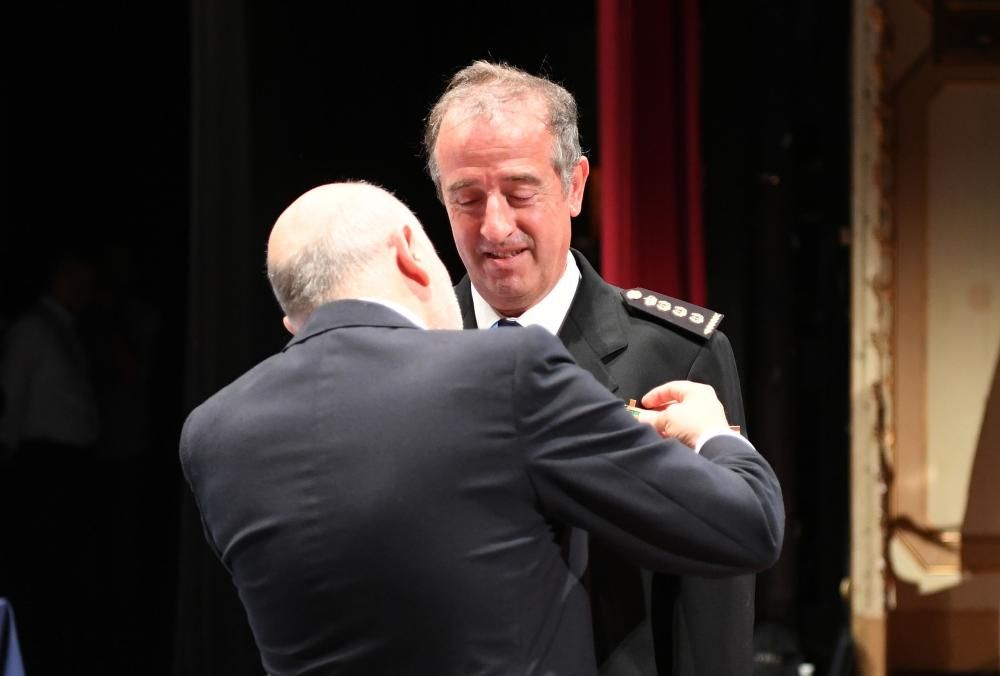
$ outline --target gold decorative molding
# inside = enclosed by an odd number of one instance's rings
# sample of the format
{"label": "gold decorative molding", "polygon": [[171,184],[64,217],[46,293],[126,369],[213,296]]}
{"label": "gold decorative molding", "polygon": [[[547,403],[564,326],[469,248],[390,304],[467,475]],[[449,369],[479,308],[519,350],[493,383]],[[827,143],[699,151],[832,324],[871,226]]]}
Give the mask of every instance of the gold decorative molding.
{"label": "gold decorative molding", "polygon": [[883,622],[886,610],[887,557],[886,540],[890,450],[893,444],[892,425],[891,378],[892,356],[891,329],[893,283],[892,260],[891,204],[886,194],[891,183],[887,156],[889,110],[884,101],[885,78],[886,14],[880,0],[854,0],[853,104],[852,181],[852,258],[851,469],[852,540],[850,596],[854,634],[862,652],[861,662],[872,665],[862,673],[878,675],[885,673]]}

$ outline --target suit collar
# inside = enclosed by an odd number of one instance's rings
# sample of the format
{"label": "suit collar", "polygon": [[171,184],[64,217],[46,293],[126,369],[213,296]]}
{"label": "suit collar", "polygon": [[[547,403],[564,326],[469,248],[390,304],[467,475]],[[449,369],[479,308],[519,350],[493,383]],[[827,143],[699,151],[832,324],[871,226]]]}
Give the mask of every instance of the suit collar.
{"label": "suit collar", "polygon": [[334,329],[359,326],[418,329],[420,328],[400,314],[381,303],[356,300],[339,300],[316,308],[300,331],[289,342],[283,350],[317,335]]}

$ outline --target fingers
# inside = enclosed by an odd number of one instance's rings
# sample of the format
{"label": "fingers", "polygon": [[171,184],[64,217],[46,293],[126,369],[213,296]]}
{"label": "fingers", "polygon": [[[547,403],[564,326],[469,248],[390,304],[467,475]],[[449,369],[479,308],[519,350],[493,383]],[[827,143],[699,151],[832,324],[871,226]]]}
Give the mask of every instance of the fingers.
{"label": "fingers", "polygon": [[649,410],[643,410],[638,413],[637,420],[641,423],[647,424],[649,425],[662,434],[662,429],[664,425],[660,418],[661,412]]}
{"label": "fingers", "polygon": [[703,432],[727,428],[725,412],[712,387],[688,381],[674,381],[653,389],[644,396],[642,402],[647,409],[657,407],[663,409],[658,411],[647,410],[639,414],[639,421],[651,425],[662,437],[673,437],[692,447]]}
{"label": "fingers", "polygon": [[699,394],[703,396],[709,392],[714,396],[714,389],[710,386],[696,382],[679,380],[669,382],[652,389],[643,396],[641,403],[646,408],[661,408],[674,403],[682,402],[689,396]]}
{"label": "fingers", "polygon": [[678,413],[669,406],[660,411],[646,410],[641,411],[636,419],[641,423],[647,424],[665,438],[678,436],[678,420],[682,421],[686,419],[686,414],[682,412]]}

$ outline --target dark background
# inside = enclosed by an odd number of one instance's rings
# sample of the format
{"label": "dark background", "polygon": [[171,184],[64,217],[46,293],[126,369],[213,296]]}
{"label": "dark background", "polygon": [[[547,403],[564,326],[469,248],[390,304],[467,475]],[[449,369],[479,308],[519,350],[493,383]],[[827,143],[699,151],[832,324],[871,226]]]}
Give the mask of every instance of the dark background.
{"label": "dark background", "polygon": [[[278,307],[270,296],[262,266],[267,232],[281,209],[310,186],[347,177],[370,180],[395,190],[424,222],[456,280],[462,274],[444,213],[423,170],[422,120],[450,74],[475,58],[500,59],[559,80],[578,97],[584,149],[598,168],[595,6],[587,2],[557,0],[516,8],[447,3],[392,8],[381,3],[107,3],[35,2],[10,11],[4,22],[3,265],[0,274],[0,329],[23,309],[37,291],[44,262],[66,244],[92,254],[103,279],[126,264],[128,284],[110,296],[112,311],[93,313],[86,325],[89,344],[99,353],[123,330],[114,299],[125,299],[156,319],[155,348],[146,359],[152,376],[138,393],[149,413],[144,442],[129,463],[100,459],[93,480],[95,537],[100,545],[92,584],[53,625],[94,621],[94,656],[80,673],[162,674],[187,672],[174,664],[192,661],[221,596],[234,595],[221,576],[192,587],[208,552],[190,521],[189,498],[176,461],[176,441],[183,418],[203,397],[285,343]],[[788,513],[785,556],[773,571],[761,577],[758,605],[761,650],[804,655],[825,671],[846,618],[836,587],[847,572],[849,263],[849,9],[846,3],[776,0],[754,3],[702,3],[702,112],[706,247],[710,306],[722,312],[740,367],[751,435],[770,455],[785,488]],[[206,158],[203,117],[220,100],[238,112],[231,127],[222,124],[216,151]],[[244,206],[218,223],[205,216],[204,203],[224,203],[232,193],[214,189],[232,178]],[[201,55],[214,50],[235,59],[234,75],[212,79]],[[580,242],[589,243],[594,228],[589,208],[573,226]],[[214,361],[210,377],[200,365],[214,353],[224,344],[227,358]],[[40,484],[37,499],[60,502]]]}

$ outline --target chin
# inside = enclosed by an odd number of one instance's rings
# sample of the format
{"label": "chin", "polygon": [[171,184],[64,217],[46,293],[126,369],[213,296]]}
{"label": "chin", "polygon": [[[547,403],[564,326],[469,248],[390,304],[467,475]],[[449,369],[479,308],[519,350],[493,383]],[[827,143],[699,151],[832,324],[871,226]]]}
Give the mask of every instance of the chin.
{"label": "chin", "polygon": [[488,283],[477,288],[484,288],[488,290],[489,295],[483,294],[483,296],[493,307],[500,308],[518,304],[524,299],[524,291],[519,284],[511,284],[515,280],[508,279],[500,280],[488,278]]}

